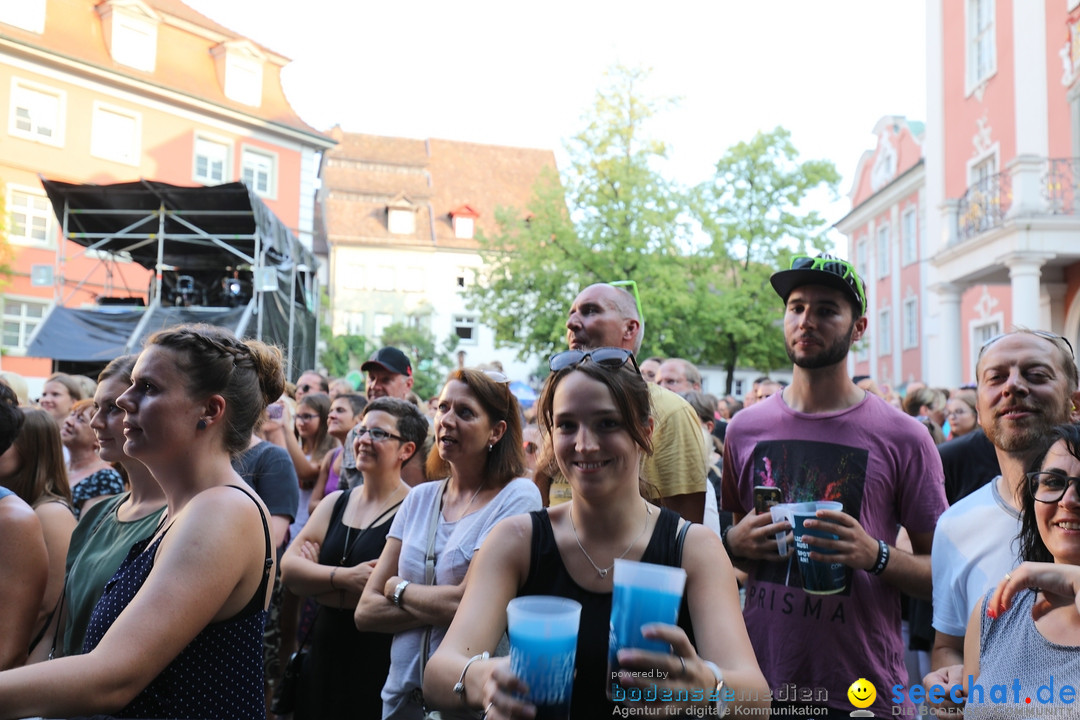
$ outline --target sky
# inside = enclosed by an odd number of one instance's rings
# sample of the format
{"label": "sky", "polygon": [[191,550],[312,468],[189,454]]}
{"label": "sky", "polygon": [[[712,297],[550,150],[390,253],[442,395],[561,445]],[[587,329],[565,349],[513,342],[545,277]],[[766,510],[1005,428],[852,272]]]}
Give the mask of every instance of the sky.
{"label": "sky", "polygon": [[673,0],[664,3],[597,0],[526,2],[520,0],[395,1],[346,0],[184,0],[194,9],[293,61],[283,71],[284,90],[297,113],[320,131],[338,125],[350,132],[552,149],[561,168],[568,165],[564,142],[579,131],[609,68],[616,63],[653,69],[647,94],[678,99],[648,130],[670,146],[666,174],[687,186],[709,179],[713,165],[730,146],[779,125],[789,129],[803,159],[831,159],[842,175],[839,201],[819,205],[828,222],[836,222],[851,208],[847,197],[861,153],[874,147],[873,127],[884,114],[925,121],[925,4],[919,0]]}

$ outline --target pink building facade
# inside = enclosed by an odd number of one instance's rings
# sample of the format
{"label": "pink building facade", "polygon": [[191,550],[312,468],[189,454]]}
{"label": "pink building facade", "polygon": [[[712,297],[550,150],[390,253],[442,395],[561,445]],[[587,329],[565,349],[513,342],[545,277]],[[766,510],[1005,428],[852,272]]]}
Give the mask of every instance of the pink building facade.
{"label": "pink building facade", "polygon": [[1080,0],[929,0],[927,4],[927,133],[924,141],[927,257],[928,342],[932,348],[925,379],[935,385],[953,386],[972,381],[978,350],[987,339],[1016,327],[1038,328],[1063,334],[1075,344],[1080,334],[1080,305],[1075,300],[1080,281],[1080,210],[1076,191],[1080,164],[1077,157],[1080,122]]}

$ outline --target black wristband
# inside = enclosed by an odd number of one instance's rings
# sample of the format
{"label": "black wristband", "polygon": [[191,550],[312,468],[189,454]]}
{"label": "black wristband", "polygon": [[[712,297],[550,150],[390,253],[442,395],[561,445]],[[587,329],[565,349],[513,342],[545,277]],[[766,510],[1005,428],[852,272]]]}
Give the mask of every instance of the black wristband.
{"label": "black wristband", "polygon": [[887,543],[882,540],[878,540],[879,546],[876,562],[873,567],[867,571],[874,575],[881,575],[884,571],[888,563],[890,555],[890,549]]}
{"label": "black wristband", "polygon": [[721,537],[723,546],[730,558],[734,558],[735,556],[730,546],[728,538],[728,534],[734,526],[730,525],[722,530]]}

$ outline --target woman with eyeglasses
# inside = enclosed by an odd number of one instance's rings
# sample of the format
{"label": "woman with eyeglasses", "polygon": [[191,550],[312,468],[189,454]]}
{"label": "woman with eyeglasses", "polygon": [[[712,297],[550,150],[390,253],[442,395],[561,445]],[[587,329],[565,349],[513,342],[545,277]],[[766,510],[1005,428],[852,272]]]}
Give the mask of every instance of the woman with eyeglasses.
{"label": "woman with eyeglasses", "polygon": [[[1010,689],[1007,701],[1015,704],[1011,708],[969,696],[963,713],[966,720],[1003,717],[1049,716],[1051,709],[1044,694],[1038,697],[1038,703],[1026,704],[1025,697],[1036,698],[1037,688],[1055,681],[1059,684],[1050,697],[1063,717],[1076,715],[1072,705],[1063,705],[1059,687],[1080,677],[1080,424],[1056,425],[1043,439],[1026,476],[1019,538],[1021,565],[1012,571],[977,605],[970,618],[965,639],[963,678],[971,677],[986,692],[997,683]],[[1018,680],[1022,691],[1013,702],[1011,687]],[[1011,709],[1020,714],[1005,714]]]}
{"label": "woman with eyeglasses", "polygon": [[323,457],[320,466],[319,475],[311,494],[308,507],[309,513],[313,513],[323,498],[338,489],[345,442],[350,430],[359,422],[367,401],[364,396],[353,393],[340,394],[331,401],[327,422],[328,434],[341,444]]}
{"label": "woman with eyeglasses", "polygon": [[99,443],[91,424],[95,403],[92,398],[76,401],[60,428],[61,441],[69,454],[68,471],[73,501],[73,508],[77,518],[96,503],[125,491],[124,480],[118,471],[99,455]]}
{"label": "woman with eyeglasses", "polygon": [[617,660],[628,673],[638,670],[649,677],[621,680],[623,687],[656,688],[656,692],[699,689],[703,697],[695,703],[656,703],[627,710],[659,715],[682,714],[703,716],[719,712],[708,699],[722,681],[742,709],[768,707],[768,686],[759,668],[742,619],[734,572],[717,536],[700,525],[689,526],[682,541],[678,537],[684,521],[672,511],[651,505],[639,494],[641,459],[651,451],[652,422],[648,390],[628,350],[602,347],[591,352],[572,350],[551,358],[551,373],[539,398],[539,418],[547,440],[539,463],[555,463],[574,489],[571,502],[501,522],[474,561],[466,591],[446,638],[430,662],[423,690],[435,708],[484,710],[490,720],[531,717],[537,708],[521,699],[526,689],[510,668],[509,658],[486,658],[507,628],[506,606],[512,598],[529,595],[557,595],[582,603],[570,713],[575,718],[608,718],[621,710],[606,697],[612,681],[607,672],[609,621],[612,603],[614,561],[619,558],[665,565],[681,565],[688,574],[678,625],[645,626],[645,636],[672,645],[672,655],[623,649]]}
{"label": "woman with eyeglasses", "polygon": [[951,393],[946,404],[946,419],[950,428],[949,440],[954,439],[972,432],[978,425],[978,419],[976,405],[976,394],[974,390],[966,389],[960,389]]}
{"label": "woman with eyeglasses", "polygon": [[391,525],[385,547],[363,592],[354,617],[359,630],[394,633],[389,674],[382,692],[384,720],[422,720],[425,703],[421,691],[423,668],[454,617],[465,586],[465,578],[473,556],[496,523],[505,517],[540,509],[540,495],[533,483],[526,477],[519,405],[500,373],[466,368],[452,371],[440,395],[434,426],[435,444],[427,460],[427,477],[444,479],[417,485],[409,494]]}
{"label": "woman with eyeglasses", "polygon": [[[415,406],[401,399],[382,397],[363,407],[355,443],[356,463],[364,475],[364,483],[357,488],[329,493],[316,509],[298,537],[292,542],[282,561],[283,582],[296,595],[313,597],[320,606],[310,637],[310,654],[303,664],[294,715],[296,720],[343,717],[380,718],[383,706],[380,693],[389,671],[391,634],[357,631],[353,614],[382,550],[393,519],[410,489],[401,478],[401,466],[421,447],[427,432],[427,421]],[[349,402],[340,396],[335,403]]]}

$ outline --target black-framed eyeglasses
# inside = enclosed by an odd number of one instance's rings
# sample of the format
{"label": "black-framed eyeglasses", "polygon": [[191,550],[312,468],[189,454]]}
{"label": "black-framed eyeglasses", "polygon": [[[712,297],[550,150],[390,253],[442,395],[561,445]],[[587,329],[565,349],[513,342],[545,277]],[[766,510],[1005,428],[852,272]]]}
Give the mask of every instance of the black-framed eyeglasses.
{"label": "black-framed eyeglasses", "polygon": [[619,369],[629,361],[640,375],[640,368],[632,351],[623,348],[611,347],[604,347],[591,350],[569,350],[558,353],[549,359],[549,369],[553,372],[576,366],[589,359],[596,364],[612,370]]}
{"label": "black-framed eyeglasses", "polygon": [[1029,490],[1034,500],[1044,503],[1057,503],[1064,497],[1070,485],[1077,484],[1077,493],[1080,493],[1080,477],[1067,476],[1057,471],[1035,471],[1026,474]]}
{"label": "black-framed eyeglasses", "polygon": [[1070,357],[1075,358],[1075,353],[1073,347],[1070,342],[1066,337],[1042,330],[1024,330],[1005,333],[1001,333],[990,338],[981,345],[977,358],[977,361],[981,359],[987,348],[1003,338],[1011,335],[1022,334],[1029,334],[1049,340],[1056,345],[1058,341],[1063,342],[1068,349]]}
{"label": "black-framed eyeglasses", "polygon": [[369,434],[373,442],[380,442],[389,439],[401,440],[403,439],[399,436],[378,428],[369,428],[362,426],[356,426],[356,438],[360,438],[367,434]]}

